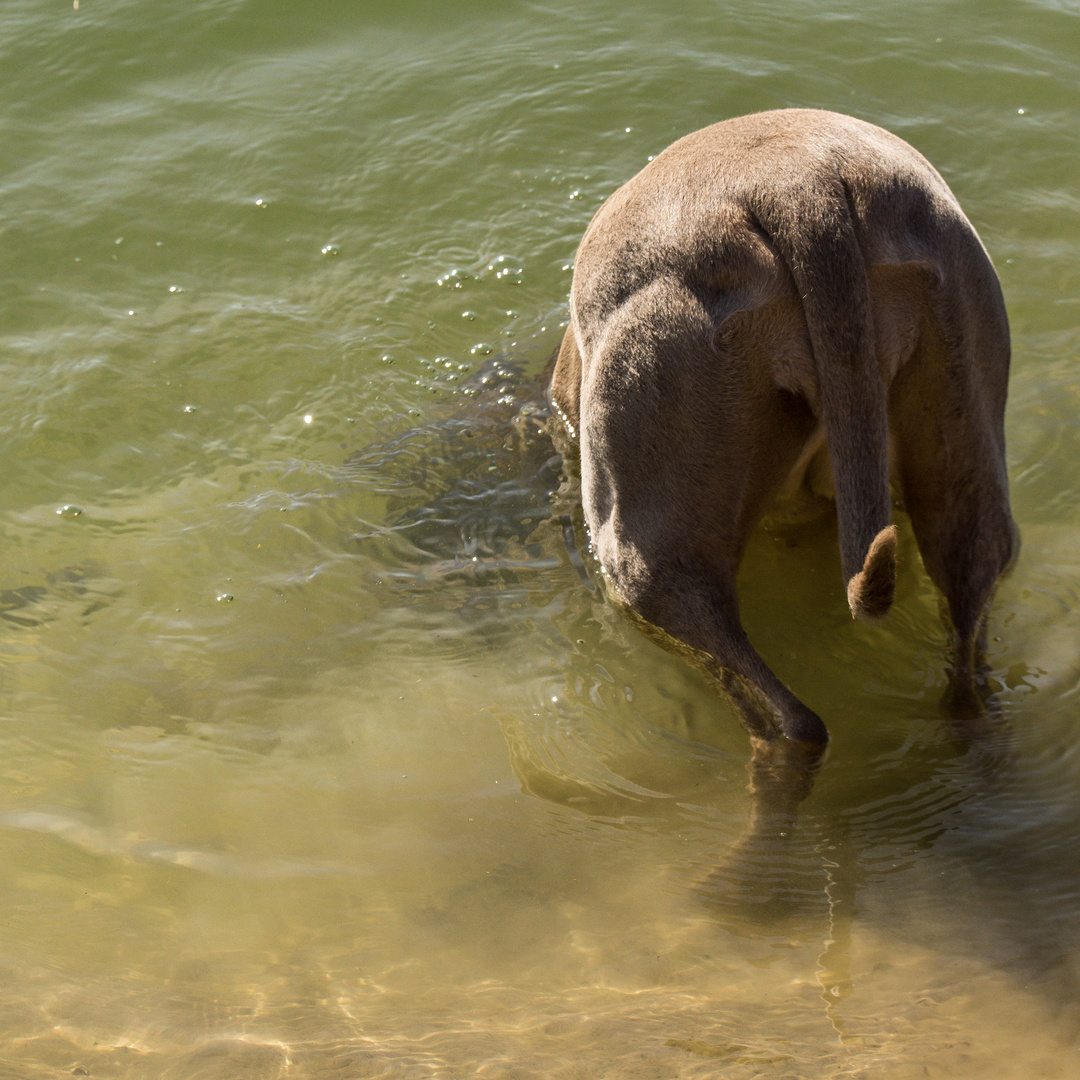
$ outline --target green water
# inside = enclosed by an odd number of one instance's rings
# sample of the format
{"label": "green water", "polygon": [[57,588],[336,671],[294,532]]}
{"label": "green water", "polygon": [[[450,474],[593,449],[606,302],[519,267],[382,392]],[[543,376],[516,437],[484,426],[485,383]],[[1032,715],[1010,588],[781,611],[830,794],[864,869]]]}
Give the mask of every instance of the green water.
{"label": "green water", "polygon": [[[1003,3],[487,3],[84,0],[2,0],[0,33],[0,1075],[124,1077],[1074,1077],[1080,1065],[1080,189],[1080,10],[1073,0]],[[944,631],[905,522],[897,606],[884,627],[853,625],[840,588],[834,529],[756,538],[740,582],[749,634],[775,669],[829,724],[834,740],[778,872],[788,884],[765,910],[730,902],[715,877],[748,815],[746,736],[694,670],[641,635],[605,598],[556,493],[561,477],[531,387],[560,336],[577,239],[602,200],[677,136],[724,117],[788,104],[841,109],[890,128],[926,153],[951,184],[998,265],[1014,329],[1008,460],[1024,553],[994,606],[989,659],[1000,690],[994,732],[970,750],[956,744],[937,706],[945,685]]]}

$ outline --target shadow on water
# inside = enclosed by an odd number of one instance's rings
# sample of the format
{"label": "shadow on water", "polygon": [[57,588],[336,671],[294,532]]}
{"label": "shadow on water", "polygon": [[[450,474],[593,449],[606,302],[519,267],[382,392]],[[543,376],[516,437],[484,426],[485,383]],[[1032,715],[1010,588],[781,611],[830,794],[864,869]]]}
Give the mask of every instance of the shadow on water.
{"label": "shadow on water", "polygon": [[959,736],[948,717],[935,718],[952,738],[933,754],[913,752],[888,783],[872,777],[823,777],[826,807],[805,812],[792,832],[782,825],[748,830],[704,872],[691,876],[689,887],[703,913],[727,932],[768,942],[790,935],[822,941],[816,974],[826,1014],[842,1042],[860,1040],[860,1013],[867,1011],[855,992],[873,981],[873,972],[853,970],[866,951],[866,933],[892,941],[891,952],[903,962],[906,953],[932,954],[937,972],[937,1004],[955,993],[966,994],[965,983],[986,968],[1001,973],[1018,992],[1040,999],[1057,1036],[1065,1046],[1080,1041],[1080,869],[1074,855],[1080,824],[1075,801],[1061,787],[1035,794],[1021,772],[1020,740],[1012,726],[1023,724],[1023,716],[996,701],[985,723],[975,732],[966,724]]}
{"label": "shadow on water", "polygon": [[14,627],[29,629],[54,620],[63,612],[74,611],[84,620],[109,604],[116,594],[115,583],[105,581],[102,568],[91,559],[81,563],[44,574],[44,583],[29,584],[0,590],[0,619]]}
{"label": "shadow on water", "polygon": [[528,360],[500,357],[486,363],[450,406],[420,425],[352,455],[346,463],[346,475],[386,501],[386,524],[354,535],[368,561],[378,567],[375,584],[385,586],[381,594],[390,606],[442,604],[500,637],[496,614],[511,604],[519,604],[545,573],[554,572],[563,586],[567,567],[588,589],[593,587],[577,548],[567,492],[570,484],[549,431],[551,416],[545,392],[551,363],[537,376]]}

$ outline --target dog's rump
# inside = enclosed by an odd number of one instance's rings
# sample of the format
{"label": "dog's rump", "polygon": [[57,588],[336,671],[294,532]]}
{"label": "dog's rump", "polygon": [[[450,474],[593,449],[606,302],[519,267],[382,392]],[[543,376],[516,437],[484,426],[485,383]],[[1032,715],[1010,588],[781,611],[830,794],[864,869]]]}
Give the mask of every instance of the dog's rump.
{"label": "dog's rump", "polygon": [[924,158],[900,139],[858,119],[812,110],[783,110],[723,122],[678,140],[607,200],[589,225],[576,257],[569,326],[552,380],[553,401],[579,435],[583,504],[595,551],[623,599],[649,621],[714,660],[714,672],[752,732],[777,731],[796,741],[821,741],[825,728],[775,677],[747,641],[738,616],[736,572],[751,529],[800,478],[833,481],[843,575],[853,615],[876,619],[887,611],[893,596],[896,536],[891,520],[890,473],[897,483],[928,573],[947,598],[956,646],[955,677],[971,682],[979,620],[1016,546],[1005,467],[1003,421],[1009,362],[1008,327],[1000,287],[986,251],[943,180]]}
{"label": "dog's rump", "polygon": [[[600,336],[620,321],[620,310],[634,306],[634,297],[672,276],[714,316],[713,341],[722,341],[728,321],[788,296],[799,305],[812,361],[795,381],[824,428],[836,502],[843,578],[853,614],[873,619],[885,614],[891,600],[893,533],[891,526],[888,384],[903,357],[886,356],[872,303],[870,277],[874,271],[908,268],[922,305],[948,272],[949,254],[941,250],[942,241],[967,249],[967,257],[990,262],[950,190],[930,164],[902,140],[854,118],[806,110],[789,110],[726,121],[678,140],[602,207],[584,237],[575,276],[570,337],[587,364],[602,351]],[[919,328],[907,327],[901,336],[909,353]]]}

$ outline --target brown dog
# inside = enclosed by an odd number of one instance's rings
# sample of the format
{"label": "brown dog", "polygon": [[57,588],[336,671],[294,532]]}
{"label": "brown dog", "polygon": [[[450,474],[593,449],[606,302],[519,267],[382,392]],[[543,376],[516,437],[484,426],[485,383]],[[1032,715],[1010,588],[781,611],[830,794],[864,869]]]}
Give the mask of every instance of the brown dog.
{"label": "brown dog", "polygon": [[922,156],[895,135],[851,117],[816,110],[782,110],[725,121],[678,140],[606,201],[585,232],[575,264],[570,321],[552,378],[551,398],[580,447],[583,508],[596,554],[620,597],[643,618],[706,656],[709,671],[733,701],[755,742],[785,738],[812,747],[828,739],[823,721],[784,686],[749,643],[739,619],[735,576],[750,533],[765,514],[825,491],[835,496],[843,579],[853,616],[874,620],[886,615],[893,598],[896,534],[891,522],[890,475],[907,510],[926,569],[947,600],[954,634],[954,700],[972,700],[981,626],[994,587],[1018,548],[1005,474],[1003,422],[1010,352],[1007,318],[998,281],[986,251],[945,182]]}

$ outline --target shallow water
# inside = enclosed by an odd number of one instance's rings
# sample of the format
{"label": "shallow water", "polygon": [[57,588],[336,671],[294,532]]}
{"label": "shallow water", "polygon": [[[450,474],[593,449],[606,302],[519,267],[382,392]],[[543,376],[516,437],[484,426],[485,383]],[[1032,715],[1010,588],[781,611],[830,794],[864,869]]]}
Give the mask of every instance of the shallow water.
{"label": "shallow water", "polygon": [[[7,0],[0,8],[0,447],[0,1075],[127,1077],[1074,1077],[1080,1039],[1080,754],[1076,726],[1080,673],[1080,198],[1077,194],[1080,12],[1074,3],[656,5],[287,3]],[[834,738],[790,844],[766,870],[783,884],[769,904],[732,899],[722,868],[747,819],[747,738],[692,667],[643,636],[603,594],[536,400],[535,383],[561,332],[576,242],[601,200],[675,137],[723,117],[790,104],[842,109],[889,127],[926,153],[952,185],[995,260],[1010,308],[1015,356],[1008,424],[1013,500],[1025,547],[994,608],[990,659],[1000,708],[974,747],[959,743],[939,712],[946,661],[937,604],[904,521],[898,602],[885,626],[853,625],[843,602],[833,526],[756,537],[740,581],[747,627],[768,661],[828,722]]]}

